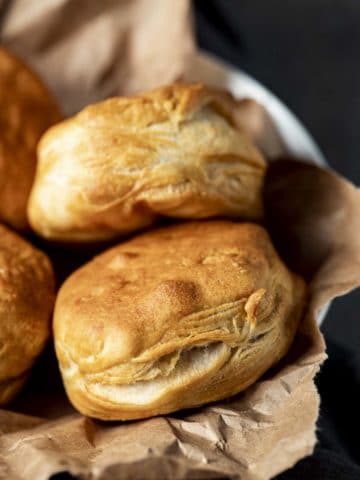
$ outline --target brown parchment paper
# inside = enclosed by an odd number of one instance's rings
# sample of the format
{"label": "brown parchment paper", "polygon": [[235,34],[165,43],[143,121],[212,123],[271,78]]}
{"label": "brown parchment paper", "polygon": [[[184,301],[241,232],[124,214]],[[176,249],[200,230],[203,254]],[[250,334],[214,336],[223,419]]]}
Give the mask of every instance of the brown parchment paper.
{"label": "brown parchment paper", "polygon": [[83,106],[109,96],[131,93],[174,81],[182,75],[187,58],[193,51],[193,40],[190,17],[190,5],[188,0],[12,0],[2,26],[2,42],[17,53],[38,71],[61,101],[65,113],[70,114],[76,112]]}
{"label": "brown parchment paper", "polygon": [[[290,352],[280,363],[246,391],[231,399],[202,408],[138,422],[105,423],[85,418],[74,411],[65,397],[51,344],[39,361],[26,388],[7,410],[0,410],[0,478],[10,480],[45,480],[57,472],[68,471],[85,479],[178,479],[229,478],[245,480],[267,479],[290,467],[314,449],[319,402],[313,379],[326,356],[324,342],[316,324],[317,313],[329,300],[350,290],[360,284],[360,191],[335,174],[308,164],[284,158],[270,163],[265,185],[266,224],[279,251],[288,265],[306,277],[310,291],[309,304]],[[182,0],[16,0],[7,13],[2,32],[2,41],[29,61],[47,80],[58,96],[66,112],[70,113],[87,103],[113,94],[129,92],[172,81],[181,76],[193,46],[189,17],[189,1]],[[251,114],[248,131],[265,150],[275,132],[263,108],[241,101],[238,106],[238,123],[246,126],[250,108]],[[63,253],[48,248],[59,274],[64,277]],[[66,252],[70,270],[87,259],[78,252]]]}

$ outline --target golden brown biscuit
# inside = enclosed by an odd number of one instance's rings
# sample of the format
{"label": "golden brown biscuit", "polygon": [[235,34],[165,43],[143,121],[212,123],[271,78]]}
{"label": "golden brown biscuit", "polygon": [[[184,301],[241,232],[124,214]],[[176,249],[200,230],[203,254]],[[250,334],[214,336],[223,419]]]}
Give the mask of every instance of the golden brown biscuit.
{"label": "golden brown biscuit", "polygon": [[265,168],[265,163],[261,155],[245,134],[234,127],[227,101],[223,102],[220,94],[201,85],[182,85],[176,84],[136,96],[114,98],[88,107],[74,117],[50,129],[41,140],[38,153],[39,159],[35,183],[30,198],[28,211],[31,224],[37,232],[47,238],[68,241],[91,241],[109,238],[136,230],[152,224],[160,216],[187,218],[203,218],[221,215],[246,218],[259,218],[262,212],[261,193]]}
{"label": "golden brown biscuit", "polygon": [[51,265],[45,254],[41,252],[17,235],[0,224],[0,405],[6,404],[17,392],[25,381],[30,369],[36,358],[42,350],[50,333],[50,317],[54,300],[54,278]]}
{"label": "golden brown biscuit", "polygon": [[60,113],[55,101],[37,76],[32,72],[21,62],[4,49],[0,47],[0,186],[0,221],[5,222],[18,229],[23,229],[28,226],[26,208],[28,198],[35,174],[36,162],[36,146],[41,136],[47,128],[60,120]]}
{"label": "golden brown biscuit", "polygon": [[228,221],[206,221],[180,224],[146,233],[103,253],[71,275],[61,288],[56,303],[54,319],[55,346],[66,390],[71,401],[78,410],[92,417],[109,420],[139,418],[161,414],[225,398],[242,390],[255,381],[286,353],[292,341],[303,309],[305,289],[303,280],[289,271],[279,258],[266,231],[258,225],[247,223],[239,224]]}

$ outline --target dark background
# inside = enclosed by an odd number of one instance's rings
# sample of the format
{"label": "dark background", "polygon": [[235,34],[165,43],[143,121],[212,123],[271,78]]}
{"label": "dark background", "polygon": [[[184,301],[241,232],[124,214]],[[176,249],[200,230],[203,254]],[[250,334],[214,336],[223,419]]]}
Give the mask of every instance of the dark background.
{"label": "dark background", "polygon": [[[359,186],[360,178],[360,0],[195,0],[195,24],[199,46],[249,73],[271,90],[290,107],[305,125],[318,143],[331,167]],[[295,468],[279,476],[279,480],[323,480],[332,479],[341,480],[360,479],[360,442],[357,437],[360,425],[358,409],[360,404],[360,289],[333,302],[322,328],[325,335],[329,357],[317,379],[322,401],[318,430],[319,443],[313,456],[300,462]]]}

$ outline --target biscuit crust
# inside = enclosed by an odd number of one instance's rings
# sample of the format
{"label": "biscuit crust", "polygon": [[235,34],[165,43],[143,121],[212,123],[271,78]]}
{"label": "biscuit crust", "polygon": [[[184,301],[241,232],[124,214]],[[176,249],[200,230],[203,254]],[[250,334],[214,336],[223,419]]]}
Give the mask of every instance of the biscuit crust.
{"label": "biscuit crust", "polygon": [[0,406],[8,403],[20,389],[27,377],[30,369],[36,358],[41,352],[50,334],[50,318],[54,301],[54,276],[51,264],[46,255],[5,227],[0,224],[0,385]]}
{"label": "biscuit crust", "polygon": [[48,131],[41,140],[38,152],[39,162],[28,210],[31,225],[41,235],[50,239],[73,242],[102,240],[126,234],[154,224],[159,217],[202,218],[217,216],[239,217],[245,219],[259,219],[262,214],[261,192],[265,170],[265,160],[244,132],[238,130],[232,120],[231,97],[199,84],[175,84],[133,97],[116,97],[88,107],[74,117],[59,124]]}
{"label": "biscuit crust", "polygon": [[200,405],[236,394],[254,382],[286,353],[293,340],[305,301],[305,285],[302,279],[289,271],[278,256],[266,231],[259,225],[226,221],[187,222],[146,233],[106,251],[71,275],[61,287],[56,303],[54,321],[55,346],[66,390],[72,403],[83,414],[106,420],[133,419],[168,413],[176,410]]}
{"label": "biscuit crust", "polygon": [[0,221],[4,222],[17,229],[24,229],[28,227],[26,208],[36,169],[36,149],[38,141],[45,130],[61,119],[60,111],[54,99],[38,77],[25,65],[5,49],[0,47],[0,190]]}

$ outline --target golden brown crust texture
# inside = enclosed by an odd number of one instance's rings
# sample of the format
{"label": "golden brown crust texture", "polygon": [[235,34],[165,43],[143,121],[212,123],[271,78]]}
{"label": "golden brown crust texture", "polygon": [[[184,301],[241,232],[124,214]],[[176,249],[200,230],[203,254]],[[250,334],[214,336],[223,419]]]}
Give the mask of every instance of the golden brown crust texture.
{"label": "golden brown crust texture", "polygon": [[21,387],[27,376],[29,370],[36,358],[42,350],[50,333],[50,317],[54,301],[54,277],[51,265],[46,255],[0,224],[0,385],[0,405],[8,403]]}
{"label": "golden brown crust texture", "polygon": [[0,221],[7,223],[17,229],[25,229],[28,225],[26,210],[28,198],[35,174],[36,162],[36,149],[38,141],[45,130],[61,119],[59,109],[55,101],[37,76],[32,72],[21,62],[0,46],[0,185]]}
{"label": "golden brown crust texture", "polygon": [[154,223],[158,216],[185,218],[204,218],[221,215],[249,219],[259,218],[262,213],[261,191],[265,169],[265,161],[245,133],[238,130],[232,121],[229,95],[223,95],[200,84],[191,85],[175,84],[133,97],[117,97],[88,107],[74,117],[50,129],[42,138],[38,152],[39,162],[28,210],[30,222],[37,232],[47,238],[68,241],[94,241],[113,237],[143,228]]}
{"label": "golden brown crust texture", "polygon": [[71,275],[61,288],[56,303],[54,319],[55,346],[67,393],[75,407],[86,415],[108,420],[140,418],[169,412],[221,399],[241,391],[257,379],[286,353],[293,339],[303,307],[305,287],[302,279],[289,271],[279,258],[266,231],[259,225],[226,221],[205,221],[180,224],[146,233],[107,251]]}

